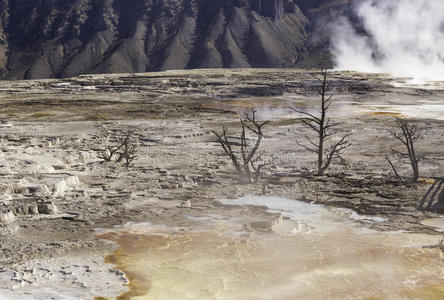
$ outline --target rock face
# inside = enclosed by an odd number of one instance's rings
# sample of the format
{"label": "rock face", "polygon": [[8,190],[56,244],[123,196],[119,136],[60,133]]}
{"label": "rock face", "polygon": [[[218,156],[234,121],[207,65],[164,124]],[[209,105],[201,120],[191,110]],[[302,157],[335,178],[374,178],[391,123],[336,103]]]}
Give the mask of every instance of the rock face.
{"label": "rock face", "polygon": [[[309,10],[333,0],[310,1],[302,0],[62,0],[33,1],[25,0],[0,0],[0,75],[7,79],[65,77],[86,73],[120,73],[192,68],[283,67],[297,66],[307,55],[310,30]],[[303,14],[299,5],[305,9]]]}

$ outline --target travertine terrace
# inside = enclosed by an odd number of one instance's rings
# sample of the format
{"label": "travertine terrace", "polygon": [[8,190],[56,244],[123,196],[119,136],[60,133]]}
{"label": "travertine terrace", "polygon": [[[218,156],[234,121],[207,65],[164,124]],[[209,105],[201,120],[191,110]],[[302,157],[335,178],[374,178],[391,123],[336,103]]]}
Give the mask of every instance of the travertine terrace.
{"label": "travertine terrace", "polygon": [[[101,265],[94,268],[90,259],[101,260],[115,245],[95,237],[96,228],[110,228],[130,222],[147,222],[157,225],[187,227],[195,223],[189,216],[198,218],[205,214],[240,214],[251,217],[250,230],[268,231],[279,218],[260,207],[243,206],[226,208],[218,199],[232,199],[247,195],[271,195],[351,209],[361,214],[380,217],[382,221],[368,224],[371,228],[379,230],[399,230],[437,235],[437,230],[420,222],[439,215],[435,213],[418,211],[416,206],[434,178],[444,176],[444,162],[442,152],[444,144],[444,91],[440,82],[418,86],[410,85],[408,79],[392,78],[384,74],[375,75],[345,72],[331,72],[335,100],[330,116],[341,123],[341,130],[353,132],[351,139],[352,145],[345,154],[346,165],[335,162],[326,176],[318,177],[309,175],[315,164],[314,156],[297,145],[296,141],[306,132],[300,121],[301,116],[291,111],[289,106],[315,110],[318,97],[315,92],[318,83],[313,77],[317,70],[240,69],[236,70],[202,70],[136,74],[100,75],[86,75],[74,78],[31,81],[0,82],[0,134],[1,138],[0,171],[2,179],[0,195],[0,272],[0,281],[5,288],[23,291],[44,281],[45,272],[29,266],[28,260],[50,261],[45,267],[48,273],[57,274],[66,267],[50,260],[85,256],[86,265],[98,272],[108,267]],[[264,152],[269,163],[258,183],[245,185],[239,182],[229,161],[224,155],[211,132],[227,125],[236,134],[240,114],[254,107],[261,118],[272,122],[265,130]],[[406,186],[397,182],[383,157],[388,147],[397,143],[389,136],[394,124],[392,116],[404,116],[424,129],[424,138],[420,143],[422,179],[417,186]],[[128,132],[132,131],[139,155],[128,169],[117,163],[104,163],[98,156],[98,152]],[[103,290],[92,288],[84,271],[70,270],[80,286],[85,285],[89,292],[78,297],[103,295]],[[112,273],[111,280],[121,281],[122,274]],[[403,172],[409,172],[408,164],[401,164]],[[56,277],[62,283],[67,277]]]}

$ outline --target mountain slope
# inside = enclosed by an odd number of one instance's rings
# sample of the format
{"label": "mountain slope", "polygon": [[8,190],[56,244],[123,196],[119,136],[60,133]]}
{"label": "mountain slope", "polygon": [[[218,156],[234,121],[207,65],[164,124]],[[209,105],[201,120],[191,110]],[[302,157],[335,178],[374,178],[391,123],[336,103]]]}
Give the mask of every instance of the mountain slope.
{"label": "mountain slope", "polygon": [[[0,71],[3,78],[34,78],[67,77],[85,73],[136,72],[188,68],[289,67],[297,65],[306,58],[310,33],[308,29],[309,21],[297,4],[307,10],[313,8],[309,1],[295,0],[0,0]],[[329,1],[320,0],[318,6]]]}

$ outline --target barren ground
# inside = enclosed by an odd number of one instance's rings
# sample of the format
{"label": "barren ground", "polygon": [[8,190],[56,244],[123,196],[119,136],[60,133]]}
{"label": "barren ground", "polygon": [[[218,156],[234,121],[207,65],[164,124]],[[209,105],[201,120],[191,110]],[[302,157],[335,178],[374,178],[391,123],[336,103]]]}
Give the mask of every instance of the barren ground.
{"label": "barren ground", "polygon": [[[216,200],[251,195],[271,195],[353,209],[360,214],[382,217],[384,221],[367,225],[379,230],[398,230],[434,234],[440,234],[420,221],[439,216],[435,213],[416,210],[418,203],[434,178],[443,176],[444,166],[444,92],[439,85],[416,87],[386,76],[351,73],[332,73],[335,104],[331,111],[331,118],[340,122],[340,132],[353,132],[351,138],[352,145],[344,155],[347,165],[334,162],[327,176],[317,177],[309,174],[315,167],[315,157],[295,143],[308,133],[296,113],[292,113],[288,105],[315,112],[318,98],[315,91],[319,83],[313,78],[314,71],[284,70],[198,70],[130,75],[98,75],[59,80],[0,82],[1,151],[0,156],[1,191],[0,211],[4,219],[0,226],[0,282],[16,280],[3,291],[17,289],[26,294],[27,286],[44,279],[44,274],[29,265],[28,261],[66,258],[66,267],[71,266],[70,258],[86,253],[99,259],[114,248],[113,244],[96,238],[93,233],[98,228],[109,228],[129,222],[148,222],[152,224],[174,226],[192,226],[191,216],[199,217],[203,214],[234,214],[275,219],[263,209],[255,207],[228,208]],[[264,129],[266,137],[263,147],[269,164],[258,183],[246,185],[239,182],[230,163],[211,133],[226,124],[236,135],[240,114],[254,107],[261,118],[273,121]],[[391,147],[399,144],[389,135],[394,125],[393,116],[404,116],[425,130],[417,152],[421,154],[421,184],[406,186],[396,181],[383,155]],[[98,151],[125,135],[127,131],[132,131],[139,155],[128,169],[117,163],[105,163],[97,157]],[[104,293],[92,287],[81,298]],[[64,265],[54,263],[50,272],[58,274]],[[78,275],[79,286],[92,284],[82,275]],[[404,175],[410,173],[405,160],[400,166]],[[191,201],[191,208],[181,207],[181,202]],[[121,281],[121,274],[114,274],[110,280]],[[1,269],[17,271],[13,273],[1,272]]]}

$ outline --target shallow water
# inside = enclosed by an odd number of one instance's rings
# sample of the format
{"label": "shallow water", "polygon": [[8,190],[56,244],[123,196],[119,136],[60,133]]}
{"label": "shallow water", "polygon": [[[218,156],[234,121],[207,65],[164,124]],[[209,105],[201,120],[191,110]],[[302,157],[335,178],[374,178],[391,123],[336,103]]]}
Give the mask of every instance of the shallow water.
{"label": "shallow water", "polygon": [[273,226],[273,231],[250,232],[239,221],[226,217],[205,216],[201,219],[206,225],[199,230],[174,228],[151,226],[147,224],[131,224],[115,231],[106,233],[100,236],[116,242],[121,246],[116,252],[108,256],[106,260],[125,272],[130,280],[130,291],[118,299],[329,299],[444,299],[444,263],[439,250],[421,247],[439,242],[440,236],[374,231],[356,223],[355,219],[363,219],[367,222],[377,222],[382,220],[363,217],[346,210],[332,209],[281,198],[269,197],[247,197],[236,200],[222,200],[226,204],[247,205],[267,205],[270,212],[284,214],[284,221]]}

